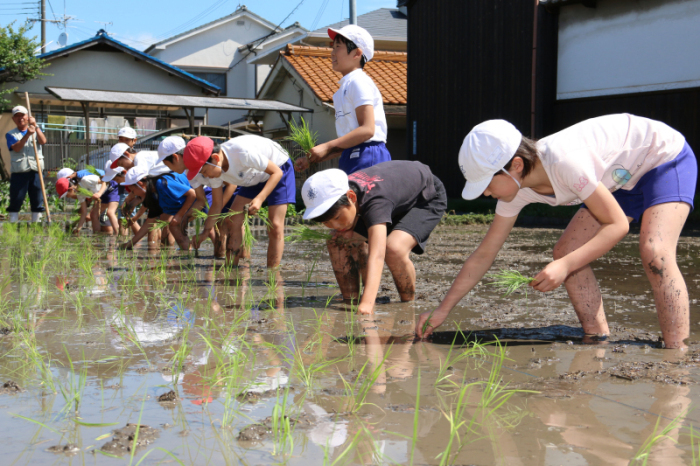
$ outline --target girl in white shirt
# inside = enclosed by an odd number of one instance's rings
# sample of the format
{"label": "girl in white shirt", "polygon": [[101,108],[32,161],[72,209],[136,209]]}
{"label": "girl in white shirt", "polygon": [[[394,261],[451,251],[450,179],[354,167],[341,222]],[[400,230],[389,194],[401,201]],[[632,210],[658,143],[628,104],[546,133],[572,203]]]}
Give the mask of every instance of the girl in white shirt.
{"label": "girl in white shirt", "polygon": [[[534,202],[562,205],[585,203],[574,217],[554,248],[554,260],[535,276],[530,286],[539,291],[550,291],[564,284],[586,335],[603,337],[609,334],[599,287],[589,263],[607,252],[627,234],[630,222],[641,220],[640,251],[644,268],[653,290],[662,334],[667,348],[686,348],[684,341],[689,335],[689,303],[686,285],[676,262],[676,246],[683,226],[692,209],[697,177],[697,160],[682,134],[660,122],[627,114],[618,114],[589,119],[536,142],[523,137],[513,125],[502,120],[488,121],[476,126],[466,137],[459,154],[459,166],[467,181],[462,195],[466,199],[474,199],[482,194],[498,199],[494,221],[479,247],[467,260],[439,308],[421,315],[416,330],[418,336],[425,337],[444,321],[450,311],[481,279],[489,269],[515,223],[518,214],[525,205]],[[421,330],[428,320],[426,331]]]}

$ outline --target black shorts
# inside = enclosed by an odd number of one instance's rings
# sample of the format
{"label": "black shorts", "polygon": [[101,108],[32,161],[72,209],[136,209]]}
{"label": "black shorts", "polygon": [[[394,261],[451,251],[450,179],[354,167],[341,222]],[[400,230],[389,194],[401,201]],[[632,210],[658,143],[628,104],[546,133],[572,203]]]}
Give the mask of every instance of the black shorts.
{"label": "black shorts", "polygon": [[[416,254],[424,254],[428,239],[434,229],[440,222],[447,208],[447,199],[445,187],[439,178],[433,175],[434,184],[436,193],[435,197],[428,201],[424,201],[419,203],[401,217],[396,219],[391,225],[387,225],[387,236],[394,230],[404,231],[414,237],[418,244],[411,250]],[[363,222],[358,222],[355,228],[355,232],[367,238],[368,232]]]}

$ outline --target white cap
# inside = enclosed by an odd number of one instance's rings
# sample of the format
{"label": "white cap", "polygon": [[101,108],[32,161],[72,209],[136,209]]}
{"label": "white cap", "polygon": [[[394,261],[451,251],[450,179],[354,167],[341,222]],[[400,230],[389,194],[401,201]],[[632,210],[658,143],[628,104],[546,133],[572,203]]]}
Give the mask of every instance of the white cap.
{"label": "white cap", "polygon": [[74,172],[75,171],[70,168],[63,168],[57,172],[57,179],[66,178],[74,173]]}
{"label": "white cap", "polygon": [[112,162],[108,159],[105,164],[105,169],[104,167],[105,174],[102,178],[102,181],[109,182],[113,180],[115,176],[126,170],[122,167],[117,167],[113,170],[111,167]]}
{"label": "white cap", "polygon": [[13,116],[18,113],[22,113],[26,115],[30,114],[29,113],[26,107],[19,105],[21,106],[15,106],[12,110],[12,116]]}
{"label": "white cap", "polygon": [[133,128],[129,127],[122,127],[118,132],[118,137],[125,137],[129,139],[136,139],[137,137],[136,131]]}
{"label": "white cap", "polygon": [[312,219],[323,215],[342,195],[346,194],[349,189],[348,177],[346,173],[338,169],[328,169],[317,173],[308,178],[302,188],[302,196],[306,209],[303,215],[303,219]]}
{"label": "white cap", "polygon": [[337,33],[354,43],[362,52],[367,62],[373,58],[374,52],[374,42],[372,37],[366,29],[356,25],[347,25],[339,29],[328,28],[328,36],[333,40],[334,40]]}
{"label": "white cap", "polygon": [[467,181],[462,194],[463,198],[469,200],[476,199],[486,190],[494,175],[502,169],[509,162],[516,152],[522,140],[522,134],[510,123],[504,120],[488,120],[474,127],[465,138],[459,152],[459,168]]}
{"label": "white cap", "polygon": [[164,139],[158,146],[158,163],[162,162],[165,158],[182,150],[187,146],[183,138],[179,136],[169,136]]}
{"label": "white cap", "polygon": [[121,184],[125,186],[134,185],[140,180],[144,178],[149,174],[149,170],[147,166],[142,165],[140,166],[135,166],[126,172],[125,177],[125,181]]}
{"label": "white cap", "polygon": [[111,162],[114,162],[124,155],[124,153],[130,148],[128,144],[124,143],[117,143],[111,148],[109,157]]}

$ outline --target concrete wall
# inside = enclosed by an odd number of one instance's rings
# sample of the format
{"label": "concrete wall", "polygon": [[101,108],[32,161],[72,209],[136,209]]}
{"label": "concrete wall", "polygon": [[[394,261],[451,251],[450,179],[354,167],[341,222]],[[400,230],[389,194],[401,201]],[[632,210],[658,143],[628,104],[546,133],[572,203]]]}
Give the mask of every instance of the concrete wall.
{"label": "concrete wall", "polygon": [[700,86],[700,62],[697,58],[697,49],[700,42],[700,0],[605,0],[597,2],[597,8],[587,8],[579,4],[561,7],[559,19],[557,99],[564,99],[688,88]]}

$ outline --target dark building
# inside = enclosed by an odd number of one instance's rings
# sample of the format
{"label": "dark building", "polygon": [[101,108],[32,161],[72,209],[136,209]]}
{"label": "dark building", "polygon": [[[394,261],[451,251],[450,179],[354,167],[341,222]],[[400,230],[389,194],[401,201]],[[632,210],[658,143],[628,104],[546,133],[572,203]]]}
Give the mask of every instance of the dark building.
{"label": "dark building", "polygon": [[399,0],[399,5],[408,15],[408,82],[407,145],[408,157],[427,163],[444,182],[451,197],[459,197],[464,182],[455,160],[464,137],[473,126],[487,119],[501,118],[510,121],[524,134],[539,138],[591,117],[626,112],[663,121],[682,132],[692,147],[700,149],[700,63],[692,49],[700,40],[700,0],[467,0]]}

